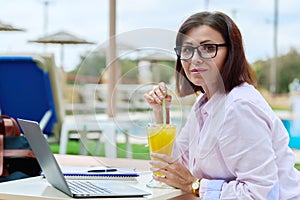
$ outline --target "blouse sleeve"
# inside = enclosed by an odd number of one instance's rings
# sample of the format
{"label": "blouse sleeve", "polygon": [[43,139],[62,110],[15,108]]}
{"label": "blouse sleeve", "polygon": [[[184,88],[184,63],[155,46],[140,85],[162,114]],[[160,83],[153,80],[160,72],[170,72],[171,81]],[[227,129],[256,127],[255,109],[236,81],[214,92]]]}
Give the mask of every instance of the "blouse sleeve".
{"label": "blouse sleeve", "polygon": [[201,199],[238,199],[249,200],[266,199],[275,200],[279,199],[278,170],[275,162],[276,156],[272,146],[272,126],[271,121],[265,112],[259,107],[249,102],[238,100],[240,101],[233,102],[227,112],[222,133],[219,142],[220,151],[227,167],[236,178],[233,180],[204,180],[200,190],[202,197]]}

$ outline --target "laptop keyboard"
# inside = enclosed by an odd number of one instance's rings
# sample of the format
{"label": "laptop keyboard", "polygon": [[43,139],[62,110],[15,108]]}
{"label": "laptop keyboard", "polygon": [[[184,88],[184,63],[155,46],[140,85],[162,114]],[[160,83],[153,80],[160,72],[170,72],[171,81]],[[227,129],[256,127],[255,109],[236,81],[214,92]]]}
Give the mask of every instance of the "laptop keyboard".
{"label": "laptop keyboard", "polygon": [[72,192],[72,193],[79,194],[109,194],[113,192],[110,189],[97,186],[92,183],[88,181],[68,181],[68,184]]}

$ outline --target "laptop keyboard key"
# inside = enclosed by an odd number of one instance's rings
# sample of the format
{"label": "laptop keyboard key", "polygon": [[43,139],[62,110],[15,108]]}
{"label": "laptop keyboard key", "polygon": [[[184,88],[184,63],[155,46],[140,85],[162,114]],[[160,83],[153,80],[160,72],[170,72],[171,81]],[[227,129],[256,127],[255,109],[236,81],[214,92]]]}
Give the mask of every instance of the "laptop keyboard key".
{"label": "laptop keyboard key", "polygon": [[97,186],[92,183],[88,181],[68,181],[69,186],[72,192],[73,192],[77,194],[83,193],[90,194],[107,194],[111,193],[111,190]]}

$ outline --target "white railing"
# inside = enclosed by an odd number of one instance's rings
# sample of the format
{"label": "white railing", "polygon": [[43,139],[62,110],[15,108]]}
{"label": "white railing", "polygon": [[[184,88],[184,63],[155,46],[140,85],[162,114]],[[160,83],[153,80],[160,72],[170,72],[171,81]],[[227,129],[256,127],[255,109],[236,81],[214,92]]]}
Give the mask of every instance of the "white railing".
{"label": "white railing", "polygon": [[[128,84],[118,84],[115,89],[112,93],[113,98],[117,98],[116,103],[116,111],[121,112],[134,111],[132,112],[146,111],[150,109],[148,104],[144,98],[144,94],[152,89],[153,85]],[[107,99],[107,84],[85,84],[77,88],[80,95],[82,99],[82,103],[74,103],[65,107],[70,110],[71,109],[75,112],[83,112],[106,113],[108,97]],[[179,98],[175,96],[173,97],[172,108],[176,110],[183,109],[188,110],[193,103],[196,97],[191,96],[183,98]]]}
{"label": "white railing", "polygon": [[[151,114],[150,107],[144,98],[144,93],[148,92],[154,87],[151,85],[125,84],[119,84],[112,93],[114,98],[117,98],[116,104],[117,116],[113,119],[108,118],[105,114],[107,107],[107,84],[86,84],[76,87],[83,101],[79,103],[70,104],[67,108],[71,109],[73,116],[69,116],[70,119],[66,120],[63,125],[60,141],[60,153],[66,153],[66,148],[70,132],[75,131],[80,132],[80,139],[84,142],[87,133],[97,130],[101,132],[106,139],[106,156],[111,157],[116,157],[116,132],[122,131],[124,134],[127,147],[128,157],[130,157],[131,147],[130,135],[132,130],[145,132],[146,128],[140,128],[138,124],[153,120]],[[181,123],[184,123],[186,117],[195,98],[192,96],[184,98],[179,98],[173,95],[171,110],[171,118],[175,119]]]}

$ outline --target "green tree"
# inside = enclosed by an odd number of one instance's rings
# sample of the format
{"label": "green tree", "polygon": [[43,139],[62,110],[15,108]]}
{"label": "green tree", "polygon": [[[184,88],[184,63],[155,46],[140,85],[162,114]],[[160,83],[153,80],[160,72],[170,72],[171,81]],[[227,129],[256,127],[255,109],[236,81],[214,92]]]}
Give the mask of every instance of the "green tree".
{"label": "green tree", "polygon": [[119,61],[119,65],[121,69],[121,74],[122,82],[125,83],[137,83],[138,79],[138,61],[136,60],[127,59],[123,59]]}
{"label": "green tree", "polygon": [[[138,62],[140,61],[136,60],[124,59],[119,61],[120,62],[121,70],[122,82],[125,83],[138,83],[138,74],[139,76]],[[157,61],[159,62],[152,63],[152,72],[153,76],[159,76],[159,80],[157,81],[163,81],[167,83],[169,83],[172,76],[174,76],[174,62],[168,61]],[[155,81],[155,80],[156,79],[152,80]]]}
{"label": "green tree", "polygon": [[278,93],[285,93],[289,91],[288,88],[289,83],[290,83],[296,78],[300,79],[300,56],[298,52],[293,47],[287,54],[280,57],[278,61],[277,86],[278,90],[277,88]]}
{"label": "green tree", "polygon": [[160,81],[167,82],[165,83],[170,83],[171,78],[175,75],[174,68],[175,65],[174,61],[161,61],[159,62],[162,67],[161,67],[159,71],[160,75]]}
{"label": "green tree", "polygon": [[[69,72],[69,74],[79,76],[94,77],[99,78],[100,82],[103,74],[104,70],[106,70],[106,54],[103,52],[93,52],[89,54],[81,55],[80,59],[81,61],[76,67],[73,71]],[[139,76],[138,68],[138,64],[139,60],[134,60],[127,58],[118,60],[118,67],[120,67],[120,83],[138,83],[138,74]],[[175,75],[174,69],[174,65],[175,65],[174,61],[158,61],[152,64],[152,72],[153,76],[159,76],[159,81],[163,81],[169,83],[171,78]]]}
{"label": "green tree", "polygon": [[[287,93],[288,91],[288,85],[296,78],[300,79],[300,57],[299,53],[295,48],[291,48],[289,52],[286,54],[279,56],[276,61],[277,61],[276,84],[276,93]],[[254,68],[256,73],[259,86],[260,87],[269,90],[270,78],[270,73],[271,59],[266,59],[268,60],[260,60],[253,63],[252,65]]]}
{"label": "green tree", "polygon": [[259,87],[266,89],[269,89],[270,77],[269,72],[270,74],[270,60],[265,60],[267,61],[261,60],[255,61],[252,65],[255,71],[257,80],[258,82]]}
{"label": "green tree", "polygon": [[95,77],[101,79],[102,73],[106,66],[106,57],[104,52],[91,52],[93,53],[82,55],[80,57],[80,62],[73,71],[70,72],[70,74],[80,76]]}

